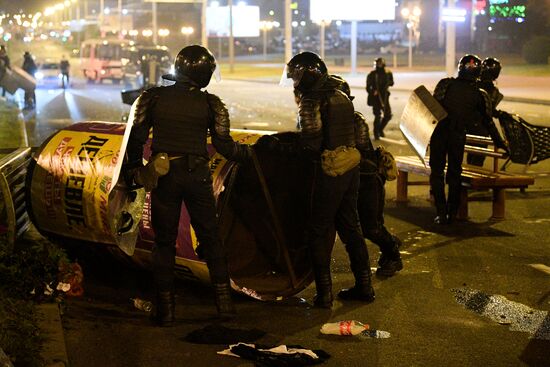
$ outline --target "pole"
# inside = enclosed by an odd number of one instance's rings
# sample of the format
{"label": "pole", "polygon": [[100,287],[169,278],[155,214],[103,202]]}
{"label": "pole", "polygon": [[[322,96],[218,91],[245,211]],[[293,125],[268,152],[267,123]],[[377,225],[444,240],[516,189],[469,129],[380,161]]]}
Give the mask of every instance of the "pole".
{"label": "pole", "polygon": [[[456,49],[455,50],[456,44],[455,46],[456,36],[456,28],[454,22],[446,22],[446,72],[448,76],[453,76],[455,72],[456,64],[456,57],[455,53]],[[455,7],[455,0],[449,0],[448,4],[450,9]]]}
{"label": "pole", "polygon": [[152,38],[154,46],[155,44],[156,46],[158,41],[157,12],[157,4],[156,2],[152,2],[152,23],[153,33]]}
{"label": "pole", "polygon": [[222,56],[222,37],[218,37],[218,60],[221,60]]}
{"label": "pole", "polygon": [[88,1],[89,0],[84,0],[84,18],[87,19],[89,14]]}
{"label": "pole", "polygon": [[228,0],[229,12],[229,32],[230,30],[229,39],[229,72],[232,73],[234,72],[234,45],[233,24],[233,0]]}
{"label": "pole", "polygon": [[265,25],[263,29],[262,28],[263,34],[263,60],[266,61],[267,61],[267,28]]}
{"label": "pole", "polygon": [[356,74],[357,68],[357,21],[351,21],[351,71],[351,75]]}
{"label": "pole", "polygon": [[103,27],[104,11],[104,0],[100,0],[100,5],[98,19],[100,34],[103,36],[102,27]]}
{"label": "pole", "polygon": [[80,3],[77,3],[76,6],[76,12],[77,28],[75,29],[78,29],[77,36],[77,45],[80,50],[81,40],[82,26],[81,22],[80,5],[81,7]]}
{"label": "pole", "polygon": [[285,24],[285,63],[291,59],[292,55],[292,24],[291,26],[292,19],[291,4],[291,0],[285,0],[285,20],[284,18]]}
{"label": "pole", "polygon": [[409,21],[407,25],[408,29],[408,38],[409,42],[408,53],[408,67],[411,68],[412,68],[412,22],[409,18]]}
{"label": "pole", "polygon": [[207,0],[203,0],[202,2],[201,23],[201,43],[203,47],[208,48],[208,39],[206,21],[207,4]]}
{"label": "pole", "polygon": [[123,36],[122,33],[123,28],[122,23],[122,18],[123,20],[122,13],[122,0],[118,0],[118,6],[119,24],[119,37],[121,40]]}
{"label": "pole", "polygon": [[320,55],[323,60],[325,57],[325,21],[321,21],[320,26]]}

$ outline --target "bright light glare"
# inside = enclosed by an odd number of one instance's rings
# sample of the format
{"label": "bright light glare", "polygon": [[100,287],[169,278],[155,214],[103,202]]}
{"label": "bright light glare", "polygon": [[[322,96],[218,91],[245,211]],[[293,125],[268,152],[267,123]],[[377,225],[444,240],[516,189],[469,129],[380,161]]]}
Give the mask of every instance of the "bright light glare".
{"label": "bright light glare", "polygon": [[310,18],[312,21],[327,20],[372,20],[376,21],[383,20],[395,20],[395,0],[379,0],[375,1],[359,0],[338,0],[338,6],[334,6],[334,1],[328,0],[310,0]]}

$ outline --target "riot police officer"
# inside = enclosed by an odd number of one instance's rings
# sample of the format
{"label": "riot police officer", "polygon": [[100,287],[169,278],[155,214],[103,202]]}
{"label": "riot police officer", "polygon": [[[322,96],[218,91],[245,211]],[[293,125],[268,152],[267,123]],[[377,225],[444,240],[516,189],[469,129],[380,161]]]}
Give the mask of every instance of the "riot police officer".
{"label": "riot police officer", "polygon": [[220,238],[207,150],[207,134],[210,133],[212,144],[226,158],[243,162],[250,158],[249,146],[235,143],[230,135],[230,124],[228,110],[220,98],[201,89],[206,87],[216,69],[216,60],[209,50],[201,46],[193,45],[182,49],[175,59],[175,75],[165,77],[176,82],[169,87],[154,87],[143,92],[136,102],[136,111],[128,147],[128,160],[138,164],[142,161],[143,146],[149,135],[149,130],[153,128],[152,156],[165,152],[171,161],[168,173],[158,179],[158,186],[152,190],[152,224],[155,234],[155,244],[152,255],[153,273],[157,289],[155,321],[159,326],[171,326],[174,321],[174,278],[175,248],[182,202],[184,201],[199,243],[204,252],[215,294],[218,313],[224,317],[235,313],[230,294],[230,287],[226,251]]}
{"label": "riot police officer", "polygon": [[[360,112],[355,111],[356,139],[356,147],[361,152],[360,175],[360,182],[358,198],[358,212],[362,230],[364,236],[380,248],[381,253],[376,274],[383,277],[390,277],[402,269],[403,265],[399,251],[401,240],[396,236],[390,233],[384,224],[385,186],[386,177],[379,171],[379,162],[380,156],[374,148],[369,136],[369,128],[365,118]],[[332,79],[341,81],[339,88],[353,101],[349,85],[346,81],[335,75],[331,75]]]}
{"label": "riot police officer", "polygon": [[[37,66],[31,54],[27,50],[24,54],[24,60],[22,65],[22,69],[34,78],[37,70]],[[33,108],[36,103],[36,98],[34,89],[32,90],[27,90],[26,88],[24,96],[25,109]]]}
{"label": "riot police officer", "polygon": [[366,90],[368,94],[367,104],[373,108],[373,113],[375,117],[374,122],[373,131],[375,140],[377,140],[381,137],[384,137],[384,129],[392,117],[392,114],[389,97],[390,96],[389,87],[394,85],[393,75],[391,71],[386,69],[385,59],[381,58],[377,58],[374,63],[374,69],[367,75],[366,84]]}
{"label": "riot police officer", "polygon": [[[318,55],[310,52],[303,52],[296,55],[287,63],[283,77],[292,80],[299,111],[299,125],[301,129],[301,138],[300,143],[303,154],[310,159],[314,168],[311,215],[306,231],[314,271],[317,294],[314,298],[314,306],[324,308],[331,308],[333,303],[332,284],[330,265],[331,253],[330,232],[335,228],[349,255],[351,268],[355,278],[355,286],[342,290],[338,294],[340,298],[368,302],[374,301],[375,297],[371,282],[371,275],[369,257],[364,239],[361,233],[357,211],[357,199],[359,183],[359,166],[360,154],[355,149],[355,134],[354,107],[350,99],[338,89],[338,83],[329,77],[325,63]],[[345,168],[336,173],[331,171],[326,158],[331,155],[336,159],[342,158]],[[356,159],[346,154],[357,152]]]}
{"label": "riot police officer", "polygon": [[[500,92],[495,83],[500,73],[502,67],[500,62],[497,58],[489,57],[482,61],[481,66],[481,73],[478,83],[478,87],[487,93],[491,102],[493,110],[492,113],[493,117],[498,117],[499,112],[496,108],[503,98],[503,96]],[[488,136],[490,135],[486,127],[483,124],[472,122],[467,126],[467,133],[469,134],[481,136]],[[482,166],[486,156],[467,153],[467,163],[473,165]],[[505,148],[504,144],[499,141],[499,147]],[[476,146],[487,147],[487,145],[480,144],[476,144]]]}
{"label": "riot police officer", "polygon": [[[448,117],[438,123],[431,137],[430,144],[430,165],[431,169],[430,180],[431,191],[434,197],[437,214],[434,221],[438,224],[445,224],[453,222],[457,215],[460,202],[460,191],[463,155],[466,135],[466,128],[469,121],[486,125],[496,143],[500,136],[494,135],[495,129],[488,127],[492,120],[492,106],[488,95],[477,87],[477,80],[481,71],[481,61],[476,55],[466,55],[460,59],[458,66],[458,78],[443,78],[437,85],[434,92],[434,96],[442,105],[448,113]],[[448,192],[448,199],[445,198],[445,191],[444,170],[447,162],[447,168],[446,181],[449,187]]]}

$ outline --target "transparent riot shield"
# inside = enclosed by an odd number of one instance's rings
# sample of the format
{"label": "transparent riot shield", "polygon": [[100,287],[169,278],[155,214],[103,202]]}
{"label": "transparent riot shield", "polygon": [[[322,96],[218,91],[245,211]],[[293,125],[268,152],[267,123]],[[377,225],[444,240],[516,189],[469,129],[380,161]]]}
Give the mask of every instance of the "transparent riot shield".
{"label": "transparent riot shield", "polygon": [[448,114],[439,103],[424,86],[419,86],[412,93],[406,105],[400,120],[399,127],[408,142],[424,164],[431,136],[438,122],[444,119]]}

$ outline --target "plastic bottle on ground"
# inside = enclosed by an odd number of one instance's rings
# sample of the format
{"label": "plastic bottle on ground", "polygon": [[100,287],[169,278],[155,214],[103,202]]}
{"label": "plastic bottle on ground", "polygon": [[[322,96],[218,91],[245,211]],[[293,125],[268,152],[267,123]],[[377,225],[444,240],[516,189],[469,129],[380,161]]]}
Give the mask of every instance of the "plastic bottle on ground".
{"label": "plastic bottle on ground", "polygon": [[343,335],[358,335],[364,331],[369,329],[369,325],[360,322],[355,320],[349,320],[345,321],[341,321],[332,323],[326,323],[321,327],[320,331],[322,334]]}

